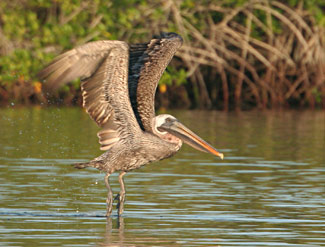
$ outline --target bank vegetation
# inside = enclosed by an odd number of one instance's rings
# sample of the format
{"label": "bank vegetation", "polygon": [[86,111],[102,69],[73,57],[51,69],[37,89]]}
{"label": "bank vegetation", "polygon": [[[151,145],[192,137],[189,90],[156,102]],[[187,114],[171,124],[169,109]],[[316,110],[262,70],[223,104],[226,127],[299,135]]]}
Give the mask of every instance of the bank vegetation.
{"label": "bank vegetation", "polygon": [[[146,42],[154,35],[164,31],[179,33],[184,39],[184,44],[168,67],[159,84],[156,101],[159,107],[179,108],[236,109],[299,108],[303,107],[318,108],[325,108],[325,3],[321,0],[300,1],[296,0],[286,1],[251,0],[247,1],[223,0],[218,1],[172,0],[93,1],[69,0],[1,0],[0,5],[0,101],[2,105],[19,104],[49,104],[42,92],[42,83],[36,76],[37,72],[57,55],[75,46],[91,41],[104,39],[123,40],[131,43]],[[60,89],[57,101],[63,104],[81,104],[80,84],[78,80]]]}

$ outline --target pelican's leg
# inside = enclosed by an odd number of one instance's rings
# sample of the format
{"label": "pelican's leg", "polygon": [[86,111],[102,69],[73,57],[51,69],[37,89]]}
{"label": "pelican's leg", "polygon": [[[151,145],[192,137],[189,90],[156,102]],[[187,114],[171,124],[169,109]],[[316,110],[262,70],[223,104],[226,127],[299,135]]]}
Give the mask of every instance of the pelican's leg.
{"label": "pelican's leg", "polygon": [[107,173],[105,177],[105,184],[108,191],[108,193],[106,203],[107,208],[106,217],[109,217],[112,211],[113,198],[113,194],[111,189],[110,187],[109,180],[109,176],[112,174]]}
{"label": "pelican's leg", "polygon": [[125,189],[123,177],[126,173],[127,172],[122,171],[119,176],[120,190],[120,192],[118,196],[118,201],[117,205],[118,215],[119,217],[123,212],[124,208],[125,194]]}

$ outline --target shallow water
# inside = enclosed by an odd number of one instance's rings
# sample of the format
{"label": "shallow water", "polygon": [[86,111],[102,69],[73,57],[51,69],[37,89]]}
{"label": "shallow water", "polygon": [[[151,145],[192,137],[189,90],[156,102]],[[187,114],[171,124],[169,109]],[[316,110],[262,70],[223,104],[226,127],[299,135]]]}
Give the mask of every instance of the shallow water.
{"label": "shallow water", "polygon": [[[170,159],[148,165],[125,176],[127,195],[124,215],[118,220],[116,210],[110,219],[104,218],[105,210],[106,190],[103,180],[104,174],[94,169],[76,170],[70,164],[89,160],[101,154],[96,135],[98,129],[83,110],[76,108],[12,108],[0,109],[0,246],[325,246],[325,112],[318,111],[288,112],[247,112],[237,113],[186,111],[169,112],[225,154],[223,161],[211,155],[194,150],[184,145],[179,153]],[[119,189],[116,174],[110,179],[115,195]]]}

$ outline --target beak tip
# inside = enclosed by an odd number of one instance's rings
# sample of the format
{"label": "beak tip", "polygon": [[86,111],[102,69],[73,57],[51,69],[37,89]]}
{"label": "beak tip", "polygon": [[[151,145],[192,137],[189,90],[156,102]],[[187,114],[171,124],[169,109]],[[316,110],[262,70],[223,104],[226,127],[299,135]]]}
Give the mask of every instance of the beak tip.
{"label": "beak tip", "polygon": [[224,158],[224,154],[222,153],[220,153],[219,156],[221,159],[222,161]]}

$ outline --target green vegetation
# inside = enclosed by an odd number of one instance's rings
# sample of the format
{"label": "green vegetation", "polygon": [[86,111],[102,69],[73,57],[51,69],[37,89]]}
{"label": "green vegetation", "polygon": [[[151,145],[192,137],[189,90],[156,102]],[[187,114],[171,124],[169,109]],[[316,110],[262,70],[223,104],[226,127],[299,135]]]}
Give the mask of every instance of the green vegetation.
{"label": "green vegetation", "polygon": [[[172,0],[160,0],[156,1],[132,0],[107,1],[101,0],[84,1],[78,0],[0,0],[0,100],[1,104],[18,103],[47,103],[41,92],[42,85],[36,77],[36,73],[57,55],[70,48],[93,40],[110,39],[124,40],[131,43],[144,42],[161,31],[173,31],[183,36],[184,44],[164,74],[159,86],[157,102],[160,107],[184,107],[218,109],[238,109],[286,107],[312,107],[325,108],[325,2],[321,0],[291,0],[285,3],[281,1],[253,0],[223,0],[219,1],[193,0],[178,1]],[[61,89],[59,96],[65,104],[75,104],[81,102],[79,87],[80,82],[76,81]]]}

